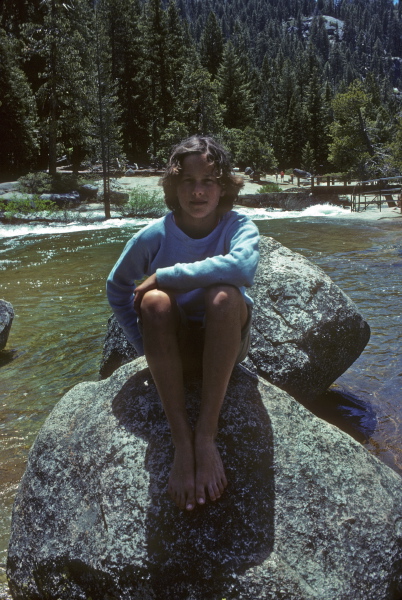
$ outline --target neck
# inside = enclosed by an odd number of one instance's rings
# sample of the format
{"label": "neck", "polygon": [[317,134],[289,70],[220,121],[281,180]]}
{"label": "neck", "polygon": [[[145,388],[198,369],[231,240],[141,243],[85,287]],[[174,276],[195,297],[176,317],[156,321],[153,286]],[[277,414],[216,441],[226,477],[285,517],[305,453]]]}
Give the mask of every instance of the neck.
{"label": "neck", "polygon": [[209,235],[216,227],[219,223],[220,219],[219,213],[217,213],[210,215],[204,219],[194,219],[180,211],[174,214],[174,219],[177,226],[189,237],[196,239],[200,239]]}

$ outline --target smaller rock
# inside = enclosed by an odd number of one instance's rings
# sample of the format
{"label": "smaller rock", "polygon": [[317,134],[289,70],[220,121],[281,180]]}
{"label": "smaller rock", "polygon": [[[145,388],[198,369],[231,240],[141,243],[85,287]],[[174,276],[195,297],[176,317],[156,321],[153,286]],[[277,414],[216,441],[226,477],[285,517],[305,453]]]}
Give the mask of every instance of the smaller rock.
{"label": "smaller rock", "polygon": [[122,329],[118,323],[114,315],[112,315],[108,320],[107,332],[105,337],[101,364],[100,369],[100,375],[101,379],[106,379],[118,368],[123,365],[138,357],[138,355],[134,347],[127,339]]}
{"label": "smaller rock", "polygon": [[18,181],[14,182],[6,182],[0,183],[0,195],[2,195],[11,191],[16,191],[19,189],[19,185],[20,185]]}
{"label": "smaller rock", "polygon": [[9,334],[13,320],[15,314],[11,303],[1,299],[0,302],[0,350],[4,349],[7,343]]}
{"label": "smaller rock", "polygon": [[[110,194],[110,202],[113,204],[118,206],[126,203],[129,199],[129,194],[125,192],[115,191],[111,191]],[[100,200],[103,201],[104,196],[103,191],[99,196]]]}
{"label": "smaller rock", "polygon": [[70,192],[72,193],[58,194],[43,194],[39,197],[43,200],[49,200],[55,203],[58,208],[69,208],[77,206],[80,204],[80,197],[78,192]]}
{"label": "smaller rock", "polygon": [[80,201],[83,202],[90,200],[93,200],[97,198],[98,191],[98,187],[93,185],[87,184],[83,184],[85,185],[80,186],[79,191]]}

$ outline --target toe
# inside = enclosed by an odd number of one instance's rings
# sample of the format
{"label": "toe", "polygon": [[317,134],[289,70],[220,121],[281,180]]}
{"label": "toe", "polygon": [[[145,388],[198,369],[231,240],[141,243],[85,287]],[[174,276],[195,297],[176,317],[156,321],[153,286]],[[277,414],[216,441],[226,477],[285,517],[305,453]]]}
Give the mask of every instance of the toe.
{"label": "toe", "polygon": [[193,494],[189,494],[191,495],[188,495],[185,503],[185,507],[187,511],[190,511],[194,509],[195,507],[195,499]]}
{"label": "toe", "polygon": [[198,485],[197,488],[196,493],[197,503],[202,505],[205,504],[205,490],[204,486]]}
{"label": "toe", "polygon": [[214,483],[208,487],[208,493],[211,500],[214,501],[220,498],[220,494],[221,496],[218,486]]}

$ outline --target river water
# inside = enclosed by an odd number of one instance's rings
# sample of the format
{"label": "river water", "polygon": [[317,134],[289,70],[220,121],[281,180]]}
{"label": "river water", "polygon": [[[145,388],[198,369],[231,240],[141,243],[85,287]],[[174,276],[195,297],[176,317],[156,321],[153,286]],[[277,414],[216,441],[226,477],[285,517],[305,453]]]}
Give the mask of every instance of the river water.
{"label": "river water", "polygon": [[[0,297],[12,303],[16,314],[7,347],[0,355],[0,595],[5,583],[5,563],[13,499],[25,467],[28,452],[42,423],[62,395],[78,382],[97,379],[103,340],[110,311],[105,296],[105,279],[127,240],[147,221],[115,220],[87,225],[76,223],[64,224],[0,226]],[[363,214],[354,214],[337,207],[317,206],[302,212],[290,212],[244,209],[256,222],[262,234],[270,236],[316,263],[352,298],[371,327],[371,340],[362,355],[335,384],[335,390],[355,396],[362,410],[350,410],[350,416],[364,424],[365,413],[371,424],[362,440],[368,450],[402,475],[402,301],[402,216],[389,209],[380,212],[375,207]]]}

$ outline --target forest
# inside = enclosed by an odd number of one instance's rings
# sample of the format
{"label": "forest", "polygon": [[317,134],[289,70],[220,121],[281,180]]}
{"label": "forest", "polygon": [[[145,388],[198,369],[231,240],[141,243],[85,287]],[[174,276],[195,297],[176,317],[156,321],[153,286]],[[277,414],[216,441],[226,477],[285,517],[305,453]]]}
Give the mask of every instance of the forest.
{"label": "forest", "polygon": [[349,174],[362,179],[393,176],[402,172],[402,4],[383,0],[5,0],[0,8],[0,177],[5,178],[47,168],[53,175],[63,159],[75,173],[99,163],[107,170],[123,165],[163,165],[172,146],[190,133],[212,134],[228,147],[237,166],[263,170],[302,168],[313,173]]}

